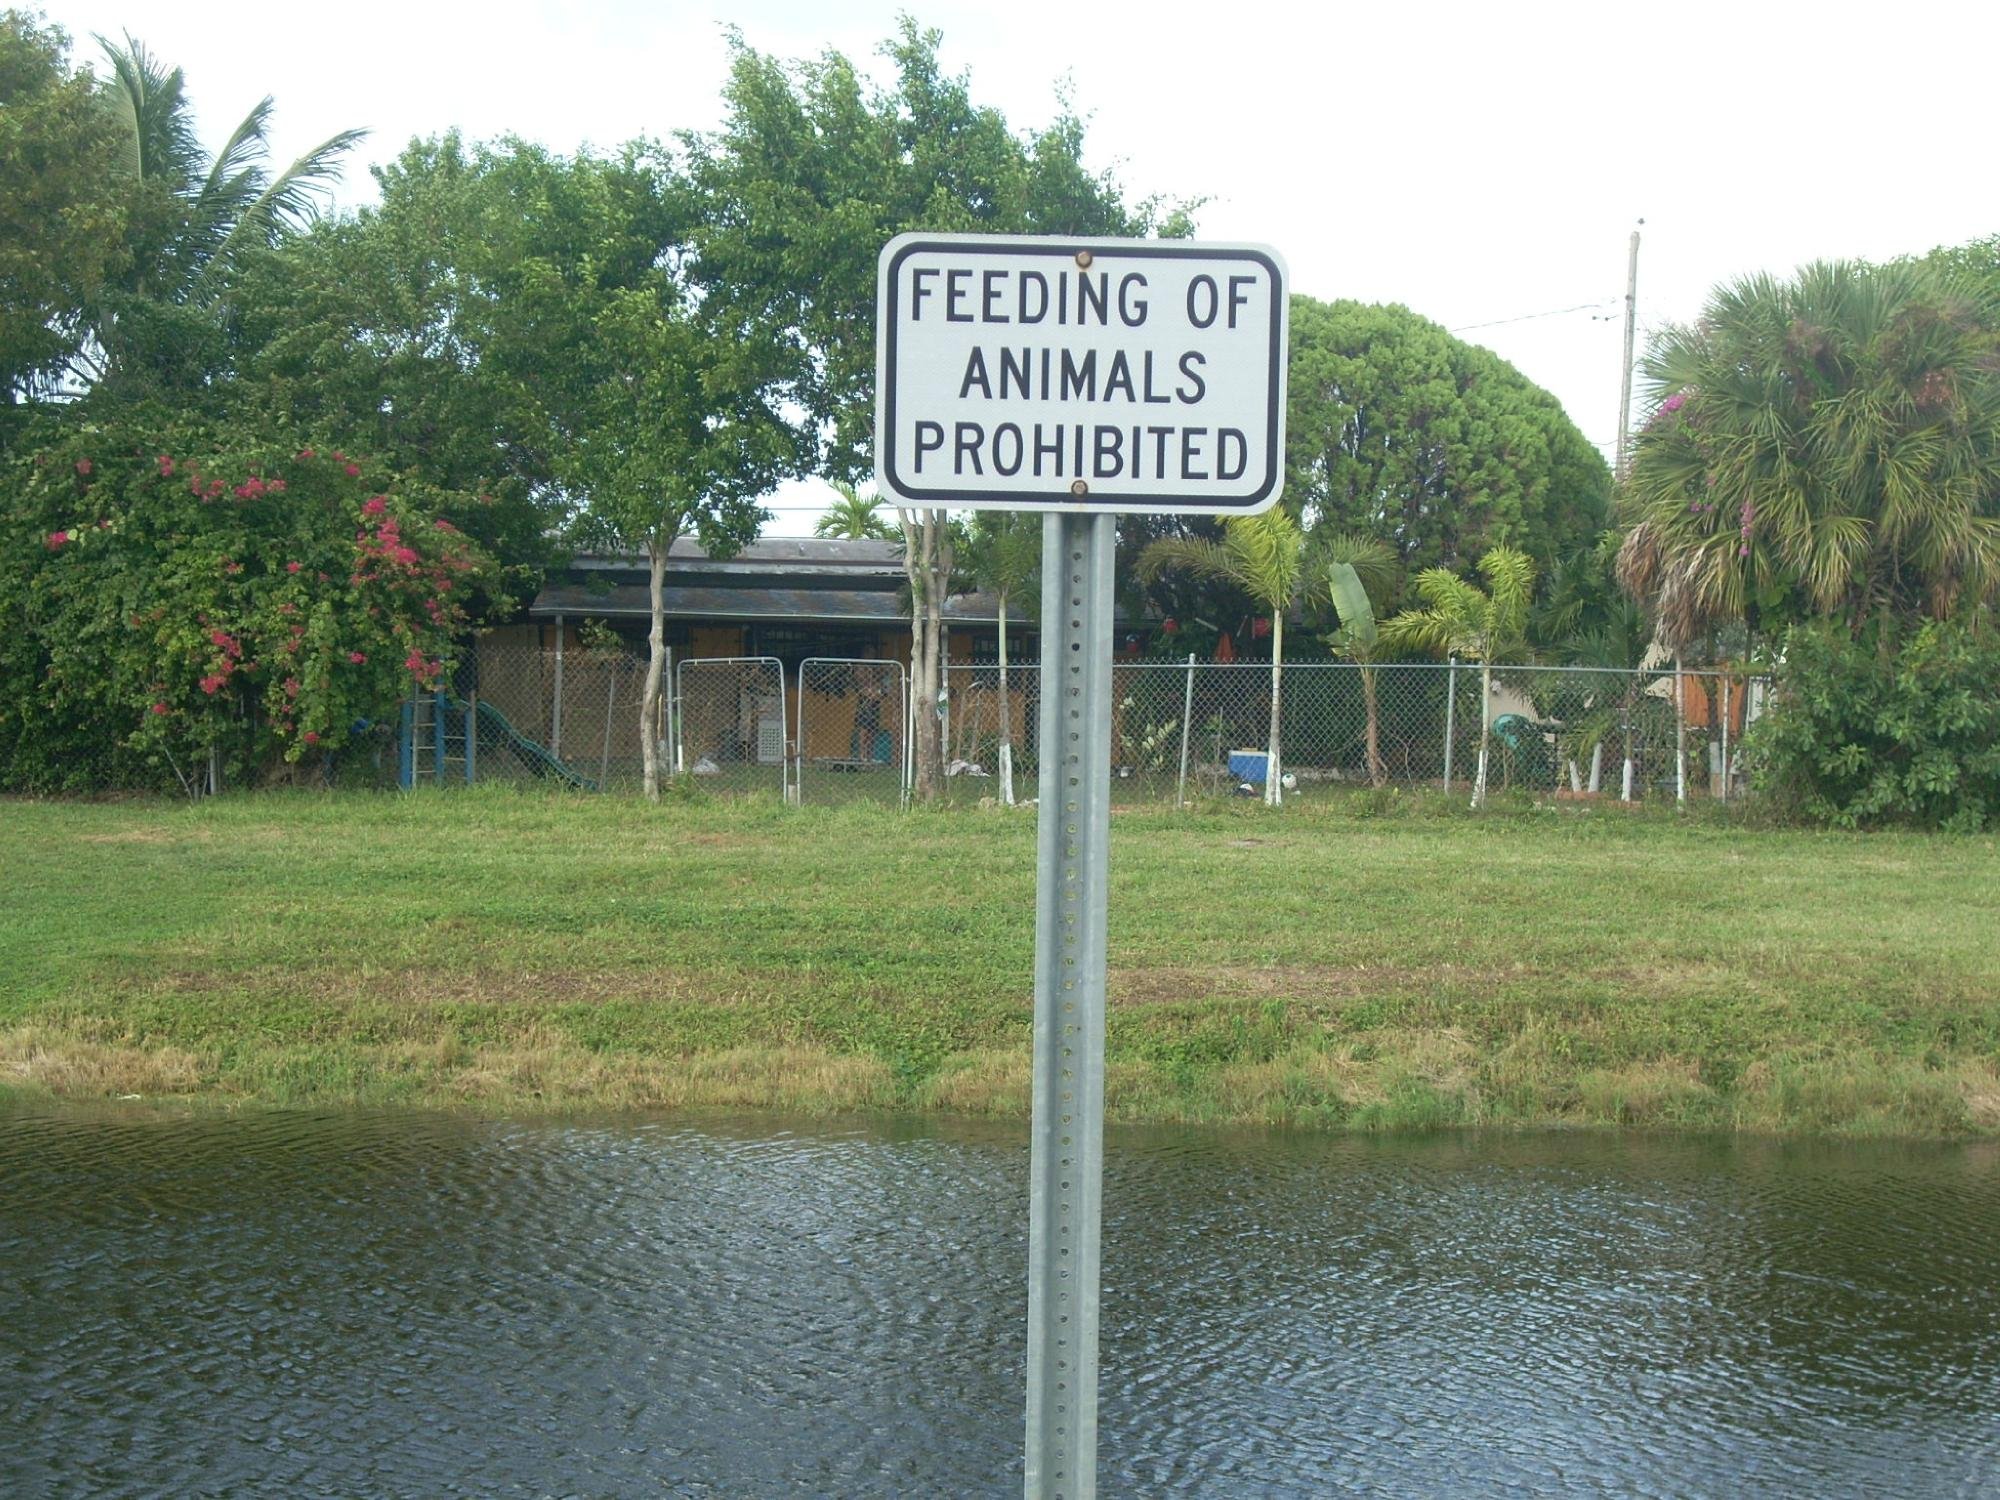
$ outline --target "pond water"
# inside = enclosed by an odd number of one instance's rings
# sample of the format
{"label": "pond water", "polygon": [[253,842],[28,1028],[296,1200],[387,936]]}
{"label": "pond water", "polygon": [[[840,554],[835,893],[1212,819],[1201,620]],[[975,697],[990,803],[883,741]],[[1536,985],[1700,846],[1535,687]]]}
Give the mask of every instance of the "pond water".
{"label": "pond water", "polygon": [[[230,1119],[20,1106],[0,1115],[0,1483],[5,1495],[1018,1495],[1025,1368],[1025,1132],[960,1126],[804,1126],[781,1121],[509,1123],[424,1115],[276,1114]],[[1573,1135],[1358,1138],[1114,1129],[1107,1141],[1100,1485],[1103,1494],[1990,1494],[2000,1487],[2000,1148],[1839,1145]]]}

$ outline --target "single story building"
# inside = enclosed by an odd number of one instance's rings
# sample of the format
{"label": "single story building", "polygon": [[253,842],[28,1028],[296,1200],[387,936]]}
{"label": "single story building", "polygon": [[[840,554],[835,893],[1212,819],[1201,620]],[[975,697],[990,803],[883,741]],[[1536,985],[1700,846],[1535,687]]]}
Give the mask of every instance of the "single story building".
{"label": "single story building", "polygon": [[[910,626],[903,598],[905,580],[898,543],[874,540],[763,538],[727,558],[712,558],[696,540],[682,539],[669,551],[664,590],[666,642],[676,658],[772,657],[790,673],[807,657],[909,660]],[[647,562],[643,555],[583,554],[552,574],[527,611],[527,622],[491,632],[495,645],[535,646],[547,651],[580,645],[578,630],[589,621],[608,627],[643,655],[650,621]],[[944,605],[953,663],[991,663],[998,658],[998,600],[988,593],[954,594]],[[1039,649],[1030,600],[1009,601],[1009,659],[1035,660]]]}

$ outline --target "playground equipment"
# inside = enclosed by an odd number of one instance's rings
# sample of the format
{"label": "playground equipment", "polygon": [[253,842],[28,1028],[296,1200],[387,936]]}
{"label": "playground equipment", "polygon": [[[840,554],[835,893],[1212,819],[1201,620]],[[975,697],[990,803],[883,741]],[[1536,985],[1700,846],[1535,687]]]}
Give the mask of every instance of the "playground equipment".
{"label": "playground equipment", "polygon": [[598,785],[546,748],[517,730],[495,706],[476,697],[461,698],[441,687],[432,693],[414,695],[402,704],[399,738],[399,785],[407,790],[422,782],[475,784],[481,759],[501,755],[535,778],[553,780],[579,790],[596,790]]}

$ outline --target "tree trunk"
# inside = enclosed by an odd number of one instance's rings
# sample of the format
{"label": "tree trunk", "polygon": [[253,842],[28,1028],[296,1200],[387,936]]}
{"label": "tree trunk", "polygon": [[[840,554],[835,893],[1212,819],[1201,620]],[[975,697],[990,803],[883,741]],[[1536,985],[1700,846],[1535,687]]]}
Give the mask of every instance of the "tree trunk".
{"label": "tree trunk", "polygon": [[945,531],[946,519],[942,510],[898,511],[905,537],[904,558],[906,574],[912,593],[912,643],[911,650],[915,795],[922,801],[934,801],[941,794],[944,777],[944,749],[939,713],[943,662],[946,644],[942,611],[953,559]]}
{"label": "tree trunk", "polygon": [[1000,780],[1000,795],[1003,806],[1014,806],[1012,738],[1008,675],[1007,636],[1007,597],[1003,592],[999,597],[998,620],[999,740],[997,768]]}
{"label": "tree trunk", "polygon": [[1386,784],[1386,768],[1379,751],[1379,723],[1377,685],[1374,667],[1363,663],[1360,668],[1366,710],[1366,760],[1371,786],[1379,789]]}
{"label": "tree trunk", "polygon": [[658,726],[660,719],[661,687],[665,661],[663,584],[666,561],[672,538],[663,541],[656,536],[648,543],[650,625],[648,638],[649,654],[639,719],[640,723],[644,795],[648,800],[658,801],[660,789]]}
{"label": "tree trunk", "polygon": [[1471,807],[1477,809],[1483,806],[1487,789],[1491,716],[1491,662],[1483,660],[1481,675],[1481,719],[1475,783]]}
{"label": "tree trunk", "polygon": [[1281,806],[1282,800],[1280,753],[1280,721],[1283,627],[1283,613],[1280,609],[1273,612],[1273,634],[1271,692],[1271,708],[1266,773],[1265,802],[1270,806]]}

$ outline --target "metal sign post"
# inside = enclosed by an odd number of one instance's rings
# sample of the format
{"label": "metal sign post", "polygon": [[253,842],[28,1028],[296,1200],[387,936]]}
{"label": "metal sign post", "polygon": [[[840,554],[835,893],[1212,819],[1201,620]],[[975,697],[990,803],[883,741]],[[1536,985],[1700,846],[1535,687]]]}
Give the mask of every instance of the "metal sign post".
{"label": "metal sign post", "polygon": [[1026,1496],[1084,1500],[1095,1492],[1099,1260],[1106,986],[1106,933],[1111,741],[1111,652],[1115,519],[1111,516],[1051,515],[1043,521],[1042,689],[1034,1012],[1026,1481]]}
{"label": "metal sign post", "polygon": [[911,234],[890,241],[879,260],[876,461],[879,489],[905,505],[1044,511],[1043,583],[1025,1489],[1028,1500],[1091,1500],[1095,1487],[1114,583],[1115,514],[1127,512],[1247,517],[1271,507],[1283,486],[1288,310],[1283,262],[1268,247],[1240,244]]}

